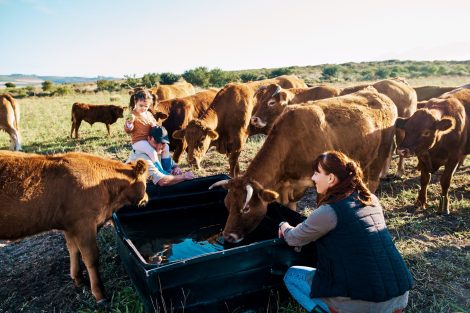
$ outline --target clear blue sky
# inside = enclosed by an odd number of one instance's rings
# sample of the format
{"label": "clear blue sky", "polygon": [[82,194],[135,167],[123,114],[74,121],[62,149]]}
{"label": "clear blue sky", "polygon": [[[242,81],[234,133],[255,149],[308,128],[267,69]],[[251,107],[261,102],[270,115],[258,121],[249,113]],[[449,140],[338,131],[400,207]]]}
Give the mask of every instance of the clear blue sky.
{"label": "clear blue sky", "polygon": [[310,65],[395,59],[410,60],[470,60],[470,0],[357,0],[353,1],[325,0],[294,0],[288,1],[266,0],[192,0],[143,1],[107,0],[0,0],[0,74],[20,73],[25,74],[75,76],[109,76],[138,75],[153,72],[168,72],[181,73],[196,66],[216,67],[226,70]]}

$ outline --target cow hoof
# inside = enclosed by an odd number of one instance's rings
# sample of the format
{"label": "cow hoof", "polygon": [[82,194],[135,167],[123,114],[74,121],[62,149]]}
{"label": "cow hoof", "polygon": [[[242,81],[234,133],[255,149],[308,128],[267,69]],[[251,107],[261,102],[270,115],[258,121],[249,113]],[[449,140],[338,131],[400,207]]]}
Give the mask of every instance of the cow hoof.
{"label": "cow hoof", "polygon": [[418,199],[415,202],[415,206],[418,208],[423,210],[426,209],[426,203]]}
{"label": "cow hoof", "polygon": [[76,288],[82,288],[84,285],[84,279],[82,278],[73,278],[73,281]]}
{"label": "cow hoof", "polygon": [[102,300],[97,300],[96,305],[97,303],[97,306],[101,307],[105,307],[109,304],[107,300],[108,299],[100,299]]}
{"label": "cow hoof", "polygon": [[439,200],[439,211],[444,214],[449,215],[450,213],[449,205],[448,202],[448,198],[446,197],[441,196]]}

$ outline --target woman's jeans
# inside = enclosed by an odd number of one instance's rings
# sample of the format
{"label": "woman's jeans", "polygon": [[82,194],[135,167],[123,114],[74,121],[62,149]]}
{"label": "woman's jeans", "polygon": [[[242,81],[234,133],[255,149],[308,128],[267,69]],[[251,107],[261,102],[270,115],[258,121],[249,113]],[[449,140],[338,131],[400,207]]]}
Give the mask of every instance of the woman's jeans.
{"label": "woman's jeans", "polygon": [[291,266],[287,271],[284,277],[284,282],[288,290],[294,299],[303,307],[309,312],[325,312],[330,313],[327,304],[319,298],[310,298],[311,287],[313,278],[317,269],[309,267],[303,266]]}

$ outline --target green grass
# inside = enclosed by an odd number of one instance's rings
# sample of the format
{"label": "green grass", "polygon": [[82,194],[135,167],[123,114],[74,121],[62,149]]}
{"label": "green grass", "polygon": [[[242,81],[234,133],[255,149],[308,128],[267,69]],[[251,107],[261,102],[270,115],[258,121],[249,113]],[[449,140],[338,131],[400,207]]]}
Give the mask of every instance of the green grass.
{"label": "green grass", "polygon": [[[450,189],[452,215],[444,216],[437,213],[437,206],[440,189],[438,182],[440,172],[433,177],[429,190],[429,205],[425,210],[415,209],[413,205],[419,188],[419,173],[415,170],[416,160],[407,160],[404,178],[382,182],[377,193],[383,204],[388,226],[397,246],[410,268],[416,281],[415,287],[410,294],[410,300],[407,312],[413,313],[424,312],[470,312],[470,161],[469,157],[455,176]],[[123,120],[119,119],[111,128],[112,136],[108,138],[105,126],[99,123],[91,126],[83,122],[80,130],[81,140],[70,139],[71,115],[71,107],[74,102],[96,103],[110,103],[127,106],[128,96],[123,92],[119,94],[100,93],[87,95],[72,95],[60,97],[26,98],[19,100],[22,114],[21,131],[24,151],[46,154],[70,151],[83,151],[123,161],[127,158],[130,148],[129,138],[123,131]],[[116,251],[112,227],[105,227],[99,232],[98,240],[100,251],[101,274],[110,299],[109,312],[143,312],[143,307],[121,263]],[[55,312],[98,312],[93,298],[88,290],[76,291],[71,290],[57,296],[53,305]],[[228,172],[228,162],[226,157],[211,150],[202,163],[204,168],[195,173],[200,176]],[[0,312],[14,306],[19,312],[44,312],[44,307],[37,306],[35,299],[26,299],[14,293],[7,299],[2,299],[0,303]],[[264,136],[250,138],[240,158],[242,172],[248,164],[264,141]],[[282,304],[281,312],[304,312],[293,300]],[[302,202],[305,214],[309,214],[314,206],[311,196],[307,196]],[[0,132],[0,149],[8,149],[9,141],[5,133]],[[68,252],[63,248],[59,253],[64,256]],[[457,83],[446,81],[442,85],[452,85]],[[396,169],[395,159],[392,165],[392,174]],[[187,170],[185,159],[180,165]],[[42,290],[37,290],[39,298]],[[69,279],[66,284],[73,284]]]}

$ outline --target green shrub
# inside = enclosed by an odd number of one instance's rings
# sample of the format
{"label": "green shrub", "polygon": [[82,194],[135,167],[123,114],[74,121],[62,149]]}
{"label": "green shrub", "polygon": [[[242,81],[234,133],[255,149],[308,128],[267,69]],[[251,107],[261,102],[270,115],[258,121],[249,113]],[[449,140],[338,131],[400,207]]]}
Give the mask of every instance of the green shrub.
{"label": "green shrub", "polygon": [[227,83],[235,81],[238,81],[239,79],[238,75],[232,72],[226,72],[220,69],[216,68],[209,72],[210,77],[209,78],[209,82],[210,86],[222,87],[226,85]]}
{"label": "green shrub", "polygon": [[160,83],[169,85],[174,83],[178,81],[181,77],[181,75],[176,74],[168,72],[165,72],[160,74]]}
{"label": "green shrub", "polygon": [[120,89],[120,85],[117,82],[109,80],[97,80],[97,91],[108,91],[112,92],[113,91],[117,91]]}
{"label": "green shrub", "polygon": [[210,73],[206,67],[197,67],[197,68],[185,71],[182,76],[188,82],[194,85],[199,86],[203,88],[207,88],[209,86],[210,74]]}
{"label": "green shrub", "polygon": [[259,76],[257,74],[250,72],[246,73],[244,73],[240,75],[240,77],[241,81],[245,83],[246,82],[259,80]]}
{"label": "green shrub", "polygon": [[334,78],[338,78],[338,77],[340,70],[340,66],[336,65],[328,65],[324,67],[323,66],[321,77],[322,80],[330,80]]}
{"label": "green shrub", "polygon": [[375,71],[375,74],[376,78],[381,79],[385,79],[391,76],[391,70],[388,68],[381,67]]}
{"label": "green shrub", "polygon": [[74,92],[71,86],[69,85],[61,85],[57,87],[53,93],[53,95],[63,96],[66,95],[73,94]]}
{"label": "green shrub", "polygon": [[4,87],[11,88],[15,88],[16,86],[16,84],[11,82],[8,82],[4,84],[6,86]]}
{"label": "green shrub", "polygon": [[142,84],[140,79],[135,77],[135,73],[133,76],[125,75],[124,76],[126,79],[124,83],[122,85],[121,83],[121,88],[134,88]]}
{"label": "green shrub", "polygon": [[148,73],[144,75],[141,80],[142,83],[145,87],[150,88],[154,86],[158,83],[160,83],[160,75],[156,73]]}
{"label": "green shrub", "polygon": [[41,85],[44,92],[51,91],[53,90],[53,83],[51,81],[45,80],[47,81],[43,81]]}
{"label": "green shrub", "polygon": [[271,71],[268,75],[269,78],[272,78],[277,77],[283,75],[289,75],[293,73],[293,72],[292,68],[279,68]]}

